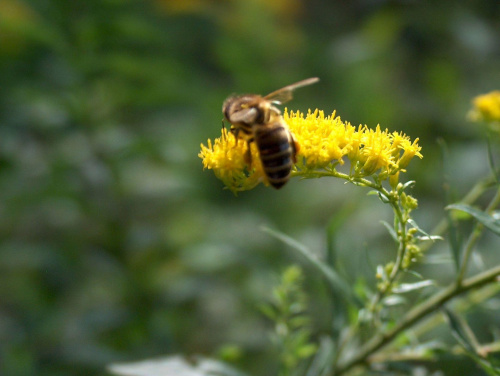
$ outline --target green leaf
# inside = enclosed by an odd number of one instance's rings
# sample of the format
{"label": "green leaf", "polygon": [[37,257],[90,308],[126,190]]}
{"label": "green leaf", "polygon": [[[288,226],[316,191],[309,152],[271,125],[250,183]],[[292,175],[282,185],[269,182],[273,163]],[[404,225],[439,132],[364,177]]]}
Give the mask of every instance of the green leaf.
{"label": "green leaf", "polygon": [[441,265],[450,264],[455,261],[453,261],[448,255],[442,254],[436,254],[432,255],[428,255],[423,261],[423,264],[434,265]]}
{"label": "green leaf", "polygon": [[500,235],[500,220],[496,219],[487,213],[483,211],[469,205],[465,204],[454,204],[446,206],[446,209],[452,209],[462,211],[468,213],[481,223],[486,227],[495,233],[495,234]]}
{"label": "green leaf", "polygon": [[[449,238],[450,249],[454,263],[456,272],[458,272],[460,268],[460,259],[462,239],[461,234],[458,230],[455,222],[450,212],[446,212],[446,219],[448,223],[449,233],[448,240]],[[447,174],[449,157],[449,151],[446,142],[441,137],[437,140],[441,151],[443,163],[444,171],[444,183],[443,185],[445,197],[445,202],[449,203],[455,201],[453,198],[453,193],[450,188],[452,186],[449,181]]]}
{"label": "green leaf", "polygon": [[404,272],[421,280],[423,280],[423,275],[418,272],[414,270],[405,270]]}
{"label": "green leaf", "polygon": [[492,149],[492,144],[491,146],[492,141],[490,136],[489,138],[488,136],[487,141],[488,157],[489,165],[491,172],[494,177],[497,184],[500,180],[499,174],[499,170],[496,168],[493,154]]}
{"label": "green leaf", "polygon": [[484,358],[479,355],[477,349],[480,347],[471,328],[464,319],[445,307],[443,307],[443,311],[452,331],[452,333],[459,343],[464,349],[467,355],[471,357],[489,376],[500,376],[500,369],[494,365],[487,359]]}
{"label": "green leaf", "polygon": [[423,240],[430,240],[434,242],[436,240],[440,240],[444,239],[440,236],[434,236],[429,234],[419,227],[417,223],[412,219],[408,219],[408,223],[420,233],[424,235],[425,236],[421,236],[420,235],[419,240],[425,241]]}
{"label": "green leaf", "polygon": [[479,358],[474,358],[481,368],[490,376],[499,376],[500,374],[500,368],[495,366],[490,362],[486,360]]}
{"label": "green leaf", "polygon": [[297,356],[302,359],[304,359],[308,358],[313,355],[317,350],[317,345],[315,344],[305,344],[297,350]]}
{"label": "green leaf", "polygon": [[331,268],[324,262],[314,255],[310,249],[289,236],[275,230],[266,227],[262,227],[263,231],[280,240],[300,253],[314,268],[320,272],[334,290],[347,300],[360,306],[363,304],[357,300],[347,282],[339,276],[337,272]]}
{"label": "green leaf", "polygon": [[275,320],[277,316],[277,314],[275,310],[271,305],[267,304],[264,304],[259,307],[259,308],[262,313],[268,318],[272,320]]}
{"label": "green leaf", "polygon": [[398,237],[396,232],[392,226],[389,223],[385,221],[381,221],[382,225],[384,225],[393,239],[397,242],[398,242]]}
{"label": "green leaf", "polygon": [[307,371],[306,376],[324,376],[329,374],[336,355],[336,345],[332,339],[328,336],[323,336],[320,340],[319,346],[317,351]]}
{"label": "green leaf", "polygon": [[143,360],[138,362],[129,363],[113,364],[108,366],[108,371],[114,375],[131,376],[160,376],[164,375],[193,376],[211,376],[215,375],[224,376],[245,376],[245,374],[220,361],[202,357],[193,357],[188,360],[182,356],[169,356],[164,358]]}
{"label": "green leaf", "polygon": [[407,189],[409,187],[413,187],[416,183],[416,181],[411,180],[407,182],[403,185],[403,190]]}
{"label": "green leaf", "polygon": [[414,283],[405,283],[401,284],[392,290],[396,293],[404,293],[421,289],[426,287],[435,285],[435,282],[431,280],[423,280],[425,281],[421,281]]}
{"label": "green leaf", "polygon": [[452,333],[459,343],[469,352],[476,354],[476,350],[478,347],[477,341],[471,329],[465,320],[461,317],[449,309],[443,306],[442,310],[444,314],[451,329]]}
{"label": "green leaf", "polygon": [[456,271],[458,272],[460,265],[461,246],[462,242],[462,238],[461,234],[458,230],[455,222],[452,217],[451,212],[446,212],[446,219],[448,223],[449,233],[448,239],[449,239],[450,248]]}
{"label": "green leaf", "polygon": [[394,306],[401,305],[407,303],[407,300],[401,296],[399,295],[391,295],[384,297],[384,299],[382,301],[383,305],[386,306]]}
{"label": "green leaf", "polygon": [[382,202],[385,203],[389,203],[390,201],[390,199],[385,195],[380,192],[378,192],[379,197]]}

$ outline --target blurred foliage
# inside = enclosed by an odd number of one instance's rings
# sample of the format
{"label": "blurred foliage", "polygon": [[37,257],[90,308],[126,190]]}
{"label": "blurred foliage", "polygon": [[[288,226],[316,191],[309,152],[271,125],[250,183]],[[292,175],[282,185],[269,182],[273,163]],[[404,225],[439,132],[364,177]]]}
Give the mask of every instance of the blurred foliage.
{"label": "blurred foliage", "polygon": [[[362,250],[366,241],[379,251],[369,256],[375,260],[391,258],[383,252],[389,240],[382,227],[372,226],[380,207],[339,183],[333,187],[318,181],[291,184],[279,193],[263,187],[235,198],[210,173],[204,173],[197,155],[200,143],[219,132],[222,100],[233,92],[268,92],[306,77],[319,76],[322,80],[308,98],[299,96],[290,105],[295,111],[318,107],[357,123],[403,131],[413,137],[420,137],[425,160],[411,171],[422,208],[419,223],[433,223],[435,207],[442,207],[442,174],[437,136],[447,140],[450,155],[443,171],[462,193],[488,169],[484,145],[472,137],[479,135],[464,119],[473,95],[500,88],[500,3],[496,1],[355,1],[351,2],[238,0],[1,0],[0,5],[0,317],[0,375],[81,375],[104,373],[104,364],[180,352],[212,355],[228,343],[234,343],[244,351],[240,367],[259,374],[270,374],[266,324],[255,305],[267,295],[275,267],[290,260],[279,242],[258,230],[262,223],[275,227],[316,248],[325,243],[324,226],[339,209],[346,213],[337,233],[363,227],[365,239],[336,236],[338,256],[355,277],[368,267],[365,253],[353,257],[352,249]],[[317,301],[319,322],[327,322],[328,312],[322,301]],[[313,290],[325,287],[311,275],[307,282]],[[465,366],[456,361],[448,366],[451,373]],[[488,315],[489,323],[498,325],[498,315]],[[431,264],[429,271],[446,275]]]}
{"label": "blurred foliage", "polygon": [[279,353],[277,357],[279,358],[279,370],[276,375],[282,376],[306,374],[306,370],[300,367],[301,361],[309,358],[317,352],[317,346],[311,342],[311,321],[307,313],[307,297],[302,287],[304,277],[301,269],[296,264],[285,269],[282,274],[280,284],[273,289],[273,294],[274,300],[272,304],[267,304],[262,306],[262,312],[274,323],[274,329],[272,337],[275,346]]}

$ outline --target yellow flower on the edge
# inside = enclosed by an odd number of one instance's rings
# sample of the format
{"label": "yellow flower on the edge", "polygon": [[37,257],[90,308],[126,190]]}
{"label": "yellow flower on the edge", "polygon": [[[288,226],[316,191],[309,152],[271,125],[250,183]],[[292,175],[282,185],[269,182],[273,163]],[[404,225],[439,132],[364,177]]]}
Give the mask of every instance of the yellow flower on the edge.
{"label": "yellow flower on the edge", "polygon": [[405,137],[404,142],[398,147],[404,152],[401,156],[397,161],[398,169],[403,170],[407,167],[413,157],[418,156],[421,160],[423,157],[420,152],[421,148],[418,144],[418,137],[412,144],[409,138]]}
{"label": "yellow flower on the edge", "polygon": [[[411,159],[416,156],[422,158],[417,138],[413,143],[404,133],[389,133],[387,129],[382,131],[378,125],[375,130],[360,125],[357,128],[335,116],[335,112],[330,116],[325,116],[323,111],[316,110],[305,115],[299,112],[284,111],[283,119],[294,134],[298,144],[297,163],[294,168],[304,178],[310,170],[314,177],[314,171],[332,171],[337,164],[343,164],[346,157],[351,163],[351,177],[365,177],[376,174],[380,181],[389,178],[392,186],[397,184],[400,170],[404,172]],[[226,186],[234,192],[251,189],[261,182],[268,185],[260,160],[259,153],[255,144],[251,142],[251,167],[246,164],[247,142],[243,140],[236,140],[233,134],[223,129],[222,136],[213,143],[208,139],[208,146],[201,145],[199,156],[202,160],[205,168],[212,169],[217,177],[223,181]]]}
{"label": "yellow flower on the edge", "polygon": [[203,161],[204,168],[213,170],[216,177],[223,181],[226,186],[234,192],[252,189],[260,182],[265,182],[265,176],[261,166],[258,151],[254,144],[251,144],[251,151],[252,167],[248,166],[245,160],[248,149],[247,142],[240,139],[236,140],[235,135],[222,127],[221,137],[216,139],[214,144],[209,138],[207,142],[208,146],[201,144],[201,150],[198,155]]}
{"label": "yellow flower on the edge", "polygon": [[473,101],[474,108],[469,114],[470,119],[475,121],[479,120],[483,120],[488,122],[495,121],[500,122],[500,91],[496,90],[486,94],[475,97]]}

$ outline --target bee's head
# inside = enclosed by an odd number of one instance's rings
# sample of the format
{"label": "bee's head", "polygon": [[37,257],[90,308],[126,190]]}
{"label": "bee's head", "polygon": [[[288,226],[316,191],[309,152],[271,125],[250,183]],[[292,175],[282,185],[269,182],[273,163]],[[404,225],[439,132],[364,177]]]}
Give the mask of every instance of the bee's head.
{"label": "bee's head", "polygon": [[228,97],[223,103],[222,108],[222,110],[224,117],[225,120],[230,122],[229,118],[231,109],[232,109],[234,102],[238,100],[239,97],[233,95],[233,96]]}
{"label": "bee's head", "polygon": [[235,119],[238,119],[237,122],[246,123],[251,123],[255,122],[255,110],[258,110],[257,105],[259,101],[260,96],[249,94],[245,95],[237,96],[230,96],[223,102],[222,111],[225,118],[229,123],[234,123]]}

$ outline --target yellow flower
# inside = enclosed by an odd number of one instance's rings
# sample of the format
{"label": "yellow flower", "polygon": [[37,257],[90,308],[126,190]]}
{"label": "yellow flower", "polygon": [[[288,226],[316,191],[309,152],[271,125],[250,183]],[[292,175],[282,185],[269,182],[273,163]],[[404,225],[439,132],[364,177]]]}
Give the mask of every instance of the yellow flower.
{"label": "yellow flower", "polygon": [[[328,117],[321,110],[309,111],[307,114],[285,110],[283,119],[295,137],[299,146],[295,170],[299,176],[307,177],[310,172],[313,177],[315,171],[334,171],[336,165],[344,163],[346,158],[351,164],[350,177],[365,177],[376,174],[379,181],[389,178],[391,186],[396,186],[400,172],[406,168],[413,157],[422,157],[417,139],[412,142],[409,137],[402,133],[382,131],[379,125],[374,130],[362,125],[355,127],[348,122],[344,122],[334,113]],[[247,141],[236,140],[233,134],[223,129],[221,138],[216,139],[214,144],[208,139],[208,146],[201,145],[199,157],[203,159],[204,167],[213,170],[217,177],[223,181],[226,186],[234,192],[253,188],[261,182],[268,185],[260,160],[259,154],[255,143],[251,143],[252,166],[248,166],[245,156],[248,150]]]}
{"label": "yellow flower", "polygon": [[415,156],[419,157],[420,159],[424,158],[420,152],[421,148],[418,144],[419,138],[415,139],[412,144],[409,138],[405,138],[403,143],[401,144],[400,149],[404,151],[402,155],[397,162],[398,169],[403,170],[407,167],[411,160]]}
{"label": "yellow flower", "polygon": [[500,91],[497,90],[483,95],[477,96],[473,101],[474,108],[469,112],[469,118],[474,121],[478,121],[483,120],[487,122],[500,121]]}
{"label": "yellow flower", "polygon": [[363,169],[365,175],[371,175],[378,170],[388,171],[387,170],[394,166],[393,158],[391,137],[388,133],[387,129],[382,132],[378,124],[375,130],[367,129],[363,132],[362,143],[363,147],[361,150],[361,161],[364,162]]}
{"label": "yellow flower", "polygon": [[309,111],[305,117],[303,113],[297,112],[289,112],[286,109],[283,117],[285,122],[293,133],[300,147],[297,157],[299,166],[311,169],[318,168],[324,168],[334,160],[344,163],[341,159],[344,154],[343,150],[345,142],[345,124],[341,121],[340,117],[335,117],[335,111],[331,116],[325,117],[324,112],[317,110],[313,112]]}
{"label": "yellow flower", "polygon": [[247,142],[241,139],[236,140],[234,133],[228,132],[226,128],[222,128],[221,137],[216,139],[214,143],[208,138],[207,146],[201,144],[201,150],[198,155],[203,161],[204,168],[213,170],[216,177],[220,179],[228,188],[234,192],[252,189],[260,182],[265,180],[265,176],[260,163],[260,158],[257,149],[253,143],[250,148],[251,154],[251,167],[247,165],[246,156],[248,153],[248,147]]}

